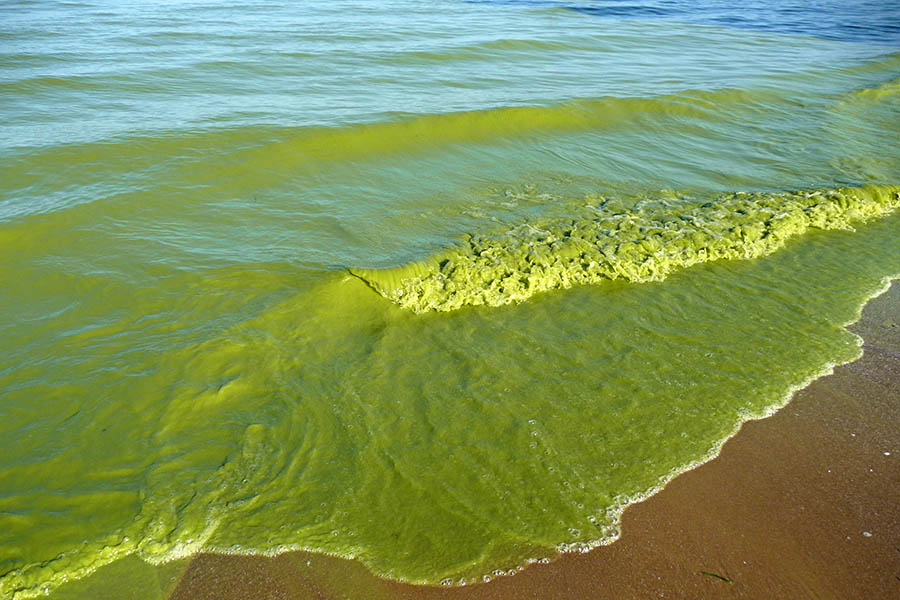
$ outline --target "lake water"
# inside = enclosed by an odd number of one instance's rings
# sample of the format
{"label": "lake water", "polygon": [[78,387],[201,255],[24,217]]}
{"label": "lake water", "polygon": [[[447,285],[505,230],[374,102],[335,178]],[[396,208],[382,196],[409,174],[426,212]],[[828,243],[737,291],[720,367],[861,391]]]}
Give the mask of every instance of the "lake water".
{"label": "lake water", "polygon": [[515,571],[530,562],[614,540],[622,507],[657,490],[677,473],[709,459],[744,420],[770,414],[808,381],[859,355],[859,339],[843,328],[900,268],[900,3],[880,1],[773,2],[603,1],[390,1],[267,2],[10,1],[0,4],[0,593],[18,599],[40,595],[127,555],[158,564],[203,551],[267,553],[304,549],[357,558],[378,575],[411,582],[460,584]]}

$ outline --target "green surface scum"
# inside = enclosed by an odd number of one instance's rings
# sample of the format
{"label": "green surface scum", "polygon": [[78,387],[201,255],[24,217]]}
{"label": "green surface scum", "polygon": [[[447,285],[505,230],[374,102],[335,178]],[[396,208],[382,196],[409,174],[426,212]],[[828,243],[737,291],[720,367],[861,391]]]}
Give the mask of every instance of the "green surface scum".
{"label": "green surface scum", "polygon": [[787,240],[810,229],[852,229],[852,225],[882,216],[900,207],[900,186],[870,186],[784,193],[742,193],[726,195],[706,203],[643,201],[629,209],[601,201],[594,216],[526,224],[498,235],[470,237],[462,247],[450,249],[422,262],[385,270],[350,269],[389,300],[416,312],[456,310],[466,305],[498,306],[521,302],[540,292],[620,279],[632,282],[662,281],[672,271],[703,262],[725,259],[747,259],[765,256],[782,247]]}

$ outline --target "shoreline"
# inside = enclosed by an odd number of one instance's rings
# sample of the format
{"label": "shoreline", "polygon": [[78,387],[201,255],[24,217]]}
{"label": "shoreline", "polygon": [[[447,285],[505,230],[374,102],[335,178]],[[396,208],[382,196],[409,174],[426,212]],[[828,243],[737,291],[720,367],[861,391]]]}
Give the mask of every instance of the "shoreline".
{"label": "shoreline", "polygon": [[306,552],[290,552],[274,557],[202,554],[192,558],[168,599],[288,598],[297,599],[332,597],[403,599],[607,598],[804,597],[827,598],[891,598],[900,595],[900,511],[894,490],[900,489],[900,375],[900,280],[895,280],[863,307],[860,320],[848,328],[863,339],[863,355],[795,391],[789,402],[774,414],[742,423],[739,432],[724,443],[716,457],[674,478],[660,491],[624,510],[619,540],[584,553],[565,553],[547,563],[534,563],[515,575],[460,587],[421,586],[381,579],[371,574],[358,562]]}

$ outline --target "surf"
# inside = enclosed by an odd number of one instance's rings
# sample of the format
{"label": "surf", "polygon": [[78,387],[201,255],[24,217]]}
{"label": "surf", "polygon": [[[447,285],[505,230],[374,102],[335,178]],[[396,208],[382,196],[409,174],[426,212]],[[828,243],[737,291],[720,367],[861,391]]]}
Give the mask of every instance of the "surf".
{"label": "surf", "polygon": [[523,224],[495,235],[470,236],[460,247],[452,248],[416,263],[383,270],[350,269],[350,273],[365,281],[374,290],[400,306],[418,312],[455,310],[467,305],[499,306],[525,301],[537,293],[620,279],[635,283],[663,280],[673,271],[704,262],[726,259],[749,259],[768,255],[782,247],[788,240],[811,229],[852,229],[853,225],[886,215],[900,207],[900,186],[869,186],[782,193],[736,193],[700,203],[682,198],[663,198],[638,202],[631,209],[598,197],[576,218]]}

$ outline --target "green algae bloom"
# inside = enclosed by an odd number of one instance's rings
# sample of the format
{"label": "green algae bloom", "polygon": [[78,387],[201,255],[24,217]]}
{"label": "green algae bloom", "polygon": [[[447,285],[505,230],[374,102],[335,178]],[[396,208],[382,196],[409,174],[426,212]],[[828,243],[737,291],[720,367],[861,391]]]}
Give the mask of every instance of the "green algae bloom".
{"label": "green algae bloom", "polygon": [[619,279],[637,283],[663,280],[673,271],[704,262],[726,259],[749,259],[767,255],[782,247],[787,240],[811,229],[851,229],[855,225],[882,216],[900,207],[900,186],[870,186],[783,193],[741,193],[725,195],[701,204],[684,199],[643,201],[628,209],[603,201],[582,217],[525,224],[497,235],[470,237],[462,247],[450,249],[422,262],[385,270],[350,269],[384,297],[415,312],[455,310],[467,305],[499,306],[523,301],[540,292]]}

